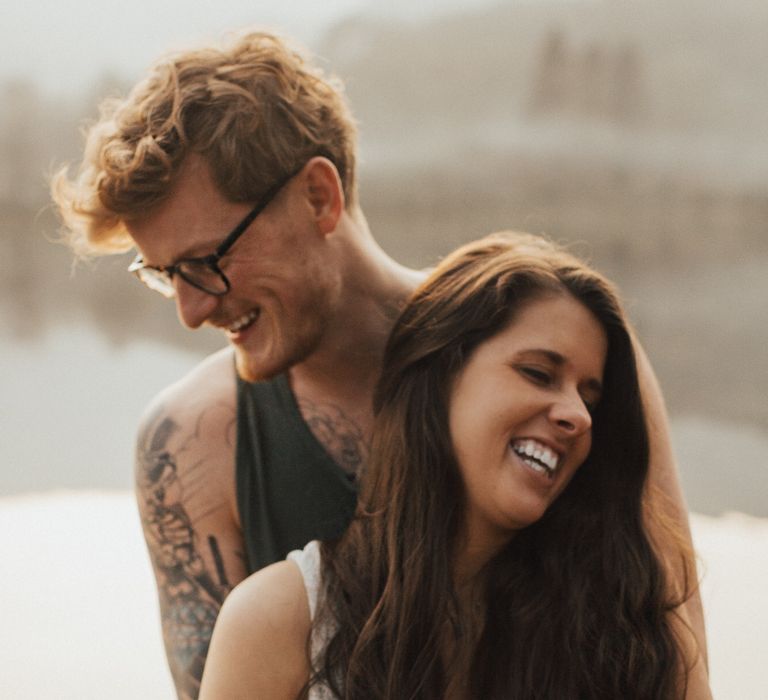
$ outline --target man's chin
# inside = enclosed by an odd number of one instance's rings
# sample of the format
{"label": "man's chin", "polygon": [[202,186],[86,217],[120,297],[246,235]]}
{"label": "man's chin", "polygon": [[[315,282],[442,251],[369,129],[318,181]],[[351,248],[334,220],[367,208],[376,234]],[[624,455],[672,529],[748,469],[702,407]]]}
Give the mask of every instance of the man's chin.
{"label": "man's chin", "polygon": [[236,369],[239,377],[246,382],[256,382],[265,381],[273,378],[282,372],[284,368],[280,366],[268,366],[264,363],[259,362],[253,357],[239,348],[235,348]]}
{"label": "man's chin", "polygon": [[249,352],[242,346],[234,345],[237,372],[240,378],[248,382],[256,382],[269,380],[287,372],[293,367],[305,361],[317,347],[317,342],[297,343],[286,345],[273,344],[270,348],[271,352],[264,352],[257,355]]}

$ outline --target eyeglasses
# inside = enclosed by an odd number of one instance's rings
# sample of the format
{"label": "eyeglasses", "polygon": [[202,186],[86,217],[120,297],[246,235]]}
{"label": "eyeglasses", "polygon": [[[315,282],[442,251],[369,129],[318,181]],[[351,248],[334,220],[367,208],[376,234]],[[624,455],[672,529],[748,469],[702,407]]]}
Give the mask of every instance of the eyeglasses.
{"label": "eyeglasses", "polygon": [[146,266],[140,253],[129,266],[128,271],[134,273],[145,285],[169,298],[175,298],[176,292],[172,277],[177,274],[186,282],[194,287],[214,296],[222,296],[227,294],[231,287],[230,282],[219,266],[219,262],[255,219],[268,205],[285,185],[300,171],[300,167],[270,187],[254,207],[226,237],[213,253],[206,256],[185,258],[166,266]]}

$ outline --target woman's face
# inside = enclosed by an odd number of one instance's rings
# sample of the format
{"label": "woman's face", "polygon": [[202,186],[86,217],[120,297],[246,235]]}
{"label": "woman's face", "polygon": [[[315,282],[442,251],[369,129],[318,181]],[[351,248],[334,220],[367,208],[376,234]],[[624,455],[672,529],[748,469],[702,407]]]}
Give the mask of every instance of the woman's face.
{"label": "woman's face", "polygon": [[540,298],[525,305],[510,325],[477,347],[455,379],[450,398],[449,413],[450,434],[465,489],[466,534],[474,544],[503,545],[516,531],[537,521],[563,490],[588,455],[591,445],[591,410],[599,400],[607,347],[606,332],[593,314],[571,295],[564,294]]}

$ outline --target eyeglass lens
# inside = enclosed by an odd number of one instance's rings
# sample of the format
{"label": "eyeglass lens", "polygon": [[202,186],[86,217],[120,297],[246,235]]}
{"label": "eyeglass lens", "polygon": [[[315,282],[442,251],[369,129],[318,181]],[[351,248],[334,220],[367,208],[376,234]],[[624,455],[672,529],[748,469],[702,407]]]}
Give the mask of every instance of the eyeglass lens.
{"label": "eyeglass lens", "polygon": [[[174,271],[188,283],[201,290],[214,295],[224,295],[229,288],[226,282],[219,272],[212,268],[209,264],[192,261],[183,261],[176,265]],[[141,280],[150,288],[169,298],[173,298],[176,292],[171,271],[167,270],[158,270],[151,268],[140,268],[137,272]]]}

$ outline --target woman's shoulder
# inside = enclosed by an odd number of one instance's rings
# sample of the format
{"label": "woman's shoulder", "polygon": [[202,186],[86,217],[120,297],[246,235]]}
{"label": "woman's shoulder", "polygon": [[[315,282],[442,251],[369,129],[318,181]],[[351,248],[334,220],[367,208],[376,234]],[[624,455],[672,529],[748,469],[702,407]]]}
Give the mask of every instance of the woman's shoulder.
{"label": "woman's shoulder", "polygon": [[304,582],[300,569],[291,561],[282,561],[269,566],[253,574],[236,586],[224,602],[215,626],[204,675],[201,698],[244,697],[295,697],[308,678],[307,640],[311,627],[310,611]]}
{"label": "woman's shoulder", "polygon": [[225,613],[237,620],[245,622],[257,620],[291,628],[297,626],[308,630],[311,621],[303,572],[294,560],[289,559],[268,566],[252,574],[237,585],[226,599],[222,608],[221,615]]}

